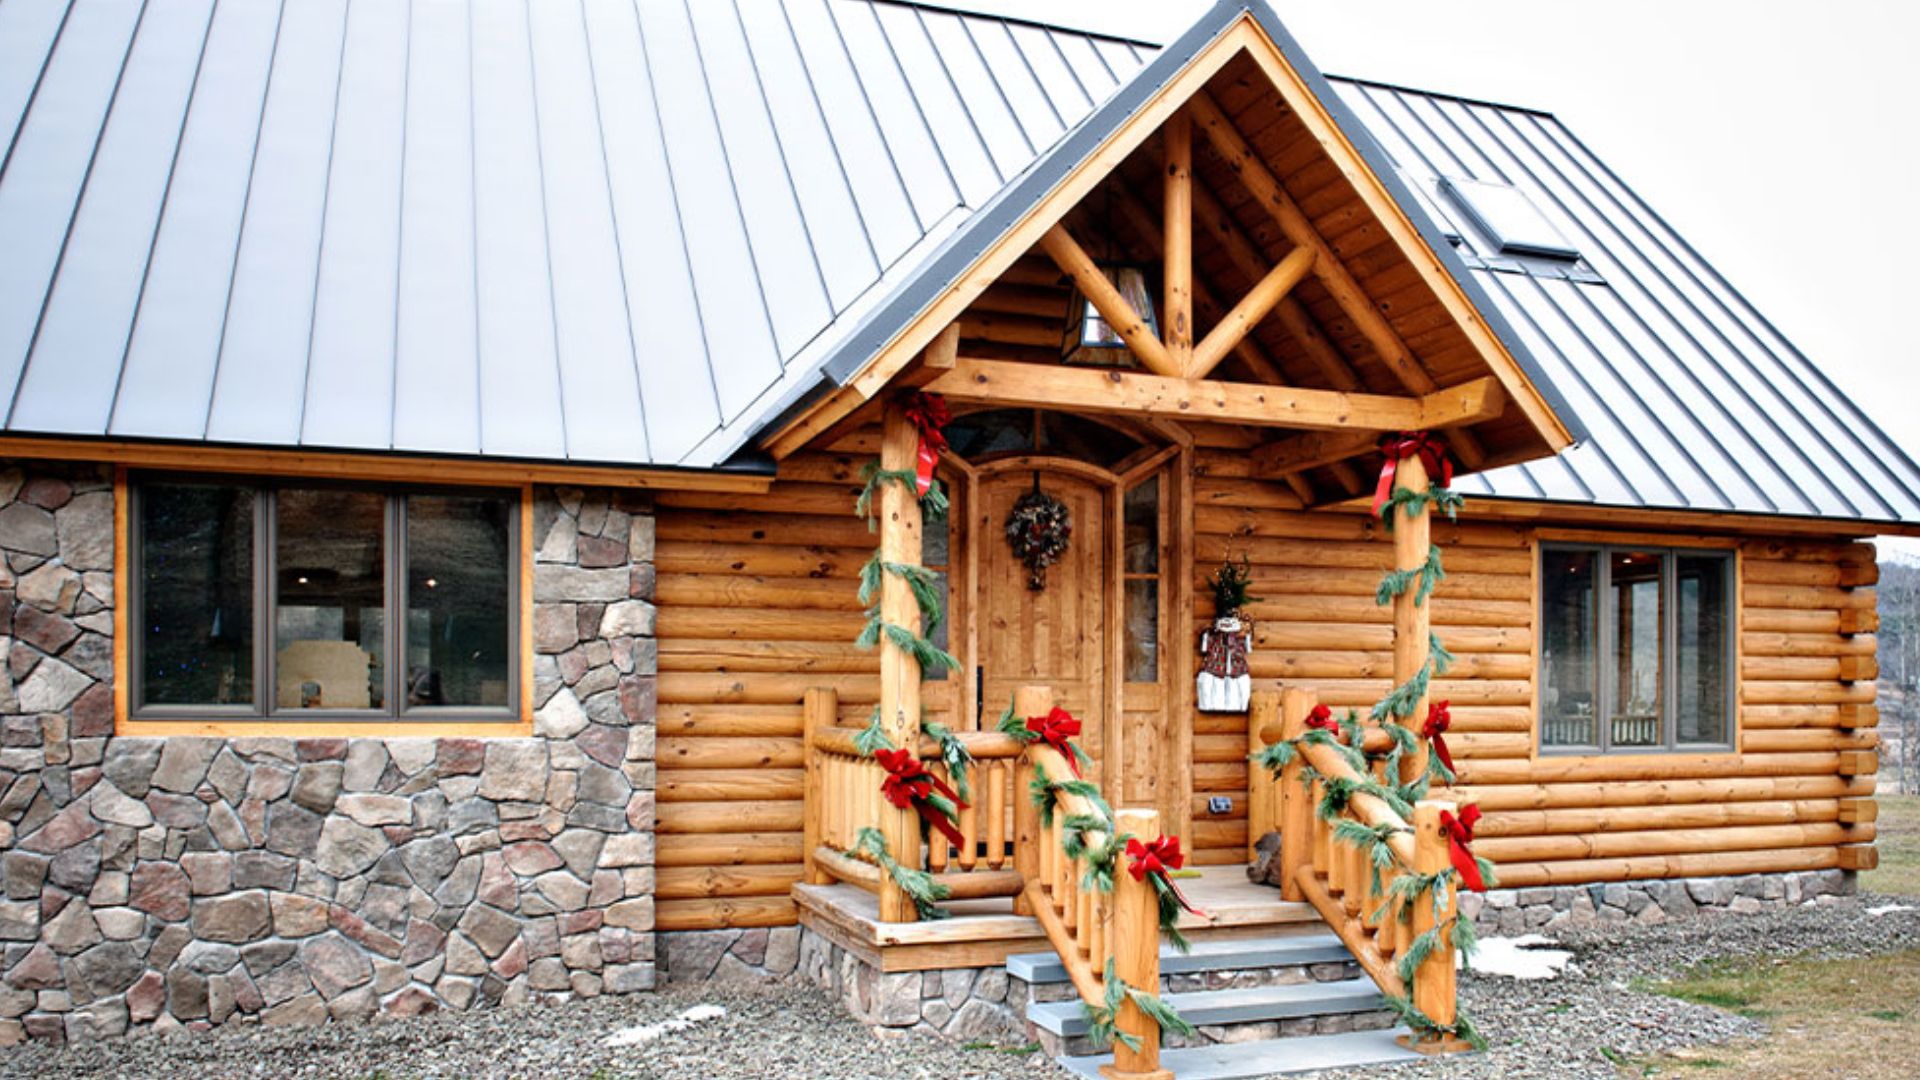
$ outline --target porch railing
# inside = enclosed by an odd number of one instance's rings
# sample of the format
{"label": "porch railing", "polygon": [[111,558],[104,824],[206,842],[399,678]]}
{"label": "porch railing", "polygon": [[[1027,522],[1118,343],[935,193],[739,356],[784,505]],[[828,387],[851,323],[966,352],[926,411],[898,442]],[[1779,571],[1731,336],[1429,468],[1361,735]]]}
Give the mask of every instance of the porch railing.
{"label": "porch railing", "polygon": [[[1330,820],[1318,813],[1328,780],[1357,783],[1364,779],[1335,747],[1307,742],[1278,778],[1256,765],[1250,808],[1250,827],[1279,830],[1282,898],[1311,902],[1383,993],[1408,1002],[1440,1029],[1452,1029],[1458,1019],[1454,946],[1444,932],[1413,972],[1410,988],[1398,964],[1417,938],[1454,917],[1458,898],[1451,878],[1441,878],[1439,903],[1426,895],[1407,905],[1405,919],[1385,902],[1402,874],[1432,875],[1449,867],[1448,844],[1440,829],[1440,814],[1457,809],[1451,801],[1421,800],[1410,823],[1383,800],[1363,791],[1353,793],[1337,817]],[[1249,712],[1255,749],[1302,736],[1317,699],[1313,692],[1292,687],[1279,694],[1255,693]],[[1394,863],[1376,871],[1362,847],[1334,838],[1342,818],[1385,833]],[[1450,1037],[1413,1045],[1430,1053],[1458,1049],[1460,1041]],[[1368,751],[1386,750],[1389,736],[1375,727],[1364,736]],[[1310,785],[1302,783],[1302,774],[1309,766],[1317,776]]]}

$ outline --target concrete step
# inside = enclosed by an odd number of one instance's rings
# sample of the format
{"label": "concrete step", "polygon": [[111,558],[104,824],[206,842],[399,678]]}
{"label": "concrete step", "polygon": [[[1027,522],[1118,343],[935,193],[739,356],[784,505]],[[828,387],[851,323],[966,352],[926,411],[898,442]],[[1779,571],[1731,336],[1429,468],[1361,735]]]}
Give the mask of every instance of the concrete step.
{"label": "concrete step", "polygon": [[[1334,933],[1320,933],[1240,939],[1196,941],[1188,954],[1163,945],[1160,964],[1162,976],[1277,968],[1351,962],[1351,955]],[[1008,975],[1031,984],[1066,983],[1070,979],[1056,952],[1011,955],[1006,963]]]}
{"label": "concrete step", "polygon": [[[1336,981],[1169,994],[1162,999],[1195,1027],[1207,1028],[1285,1020],[1307,1017],[1370,1012],[1382,1008],[1383,997],[1369,979],[1359,978]],[[1077,1000],[1030,1003],[1025,1010],[1028,1024],[1040,1031],[1064,1038],[1085,1035],[1088,1026],[1081,1002]]]}
{"label": "concrete step", "polygon": [[[1422,1055],[1401,1046],[1394,1040],[1405,1028],[1295,1037],[1240,1043],[1224,1043],[1161,1051],[1161,1066],[1183,1080],[1232,1080],[1340,1068],[1350,1068],[1421,1059]],[[1075,1075],[1097,1080],[1099,1066],[1112,1063],[1112,1054],[1059,1058],[1060,1064]]]}

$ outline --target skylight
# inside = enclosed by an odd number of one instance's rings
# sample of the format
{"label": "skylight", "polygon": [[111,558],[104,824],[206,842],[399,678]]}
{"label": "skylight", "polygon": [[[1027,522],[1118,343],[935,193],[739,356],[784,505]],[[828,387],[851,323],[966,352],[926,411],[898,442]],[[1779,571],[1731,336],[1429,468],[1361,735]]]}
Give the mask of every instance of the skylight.
{"label": "skylight", "polygon": [[1467,215],[1470,221],[1496,245],[1499,254],[1577,260],[1581,255],[1521,190],[1509,185],[1448,177],[1440,179],[1440,187]]}

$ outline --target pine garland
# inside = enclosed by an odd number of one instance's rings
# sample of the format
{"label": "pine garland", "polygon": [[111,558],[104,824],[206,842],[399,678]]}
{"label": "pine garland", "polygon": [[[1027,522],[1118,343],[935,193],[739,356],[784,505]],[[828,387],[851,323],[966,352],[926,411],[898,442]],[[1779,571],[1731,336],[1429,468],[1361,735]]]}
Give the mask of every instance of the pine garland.
{"label": "pine garland", "polygon": [[[874,509],[874,499],[883,483],[900,483],[911,493],[917,493],[917,477],[912,469],[884,469],[876,462],[870,462],[863,466],[861,476],[863,488],[855,503],[855,513],[867,521],[870,531],[877,531],[877,519]],[[950,501],[941,484],[936,479],[926,495],[918,497],[924,514],[930,520],[944,520],[950,509]]]}
{"label": "pine garland", "polygon": [[893,858],[883,834],[873,826],[864,826],[857,832],[854,846],[845,850],[846,856],[857,857],[863,853],[869,855],[913,902],[920,919],[930,921],[946,918],[948,914],[937,903],[950,897],[952,890],[938,882],[926,871],[905,867]]}
{"label": "pine garland", "polygon": [[922,719],[921,731],[935,740],[939,748],[942,761],[946,768],[952,784],[963,802],[972,802],[967,768],[972,765],[974,758],[964,743],[942,724]]}
{"label": "pine garland", "polygon": [[1446,577],[1439,546],[1430,544],[1425,562],[1419,567],[1401,570],[1391,570],[1385,573],[1376,591],[1376,605],[1385,606],[1417,584],[1414,599],[1415,606],[1424,606],[1437,586]]}
{"label": "pine garland", "polygon": [[1197,1034],[1196,1029],[1173,1008],[1155,994],[1129,985],[1117,975],[1114,958],[1109,957],[1103,974],[1104,1002],[1097,1006],[1082,1000],[1082,1009],[1088,1024],[1088,1037],[1096,1044],[1118,1042],[1137,1052],[1142,1044],[1137,1036],[1118,1030],[1115,1025],[1123,1002],[1130,1000],[1163,1031],[1188,1036]]}
{"label": "pine garland", "polygon": [[896,749],[881,723],[881,709],[876,704],[870,714],[868,724],[853,740],[856,749],[864,756],[871,757],[879,750]]}

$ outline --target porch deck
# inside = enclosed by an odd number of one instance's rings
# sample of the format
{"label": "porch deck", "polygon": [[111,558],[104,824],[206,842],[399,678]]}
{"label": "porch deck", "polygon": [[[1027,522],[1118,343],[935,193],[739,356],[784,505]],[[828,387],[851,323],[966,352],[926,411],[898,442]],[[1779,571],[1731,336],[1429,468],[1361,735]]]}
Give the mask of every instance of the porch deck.
{"label": "porch deck", "polygon": [[[1013,913],[1011,897],[958,901],[942,905],[952,916],[943,920],[896,923],[880,922],[876,895],[853,884],[796,885],[792,889],[801,923],[885,972],[999,965],[1011,954],[1052,950],[1038,919]],[[1281,900],[1278,889],[1249,882],[1242,865],[1203,867],[1197,877],[1180,879],[1180,887],[1206,918],[1184,913],[1179,926],[1194,940],[1316,932],[1326,925],[1311,904]]]}

